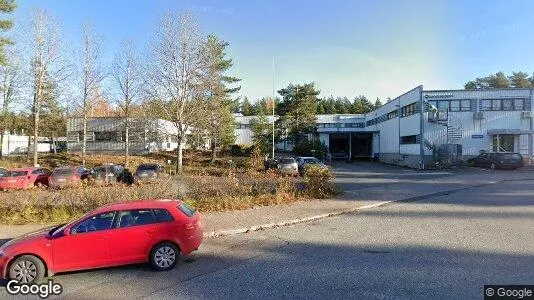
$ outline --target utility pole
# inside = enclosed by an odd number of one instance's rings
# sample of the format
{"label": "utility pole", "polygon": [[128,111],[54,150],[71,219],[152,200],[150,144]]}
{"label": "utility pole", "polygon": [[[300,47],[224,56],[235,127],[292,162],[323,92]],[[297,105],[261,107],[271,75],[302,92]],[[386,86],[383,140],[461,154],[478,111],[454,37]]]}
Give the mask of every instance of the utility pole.
{"label": "utility pole", "polygon": [[273,55],[272,62],[272,158],[274,161],[275,155],[275,89],[274,85],[275,75],[275,64],[274,57]]}

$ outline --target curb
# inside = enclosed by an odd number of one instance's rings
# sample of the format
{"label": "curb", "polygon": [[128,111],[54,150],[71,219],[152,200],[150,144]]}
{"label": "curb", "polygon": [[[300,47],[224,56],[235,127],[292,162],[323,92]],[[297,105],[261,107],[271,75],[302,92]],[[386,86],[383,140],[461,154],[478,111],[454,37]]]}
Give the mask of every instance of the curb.
{"label": "curb", "polygon": [[204,238],[213,238],[229,236],[263,230],[292,225],[300,223],[309,222],[330,217],[332,217],[350,213],[362,210],[384,206],[390,205],[395,203],[410,202],[414,202],[426,199],[447,195],[468,189],[486,186],[507,181],[510,180],[501,180],[497,181],[492,181],[485,183],[470,186],[466,187],[438,192],[394,200],[384,201],[372,204],[360,206],[345,210],[302,218],[299,218],[291,220],[274,223],[270,223],[252,226],[248,228],[245,227],[236,229],[222,230],[204,233]]}

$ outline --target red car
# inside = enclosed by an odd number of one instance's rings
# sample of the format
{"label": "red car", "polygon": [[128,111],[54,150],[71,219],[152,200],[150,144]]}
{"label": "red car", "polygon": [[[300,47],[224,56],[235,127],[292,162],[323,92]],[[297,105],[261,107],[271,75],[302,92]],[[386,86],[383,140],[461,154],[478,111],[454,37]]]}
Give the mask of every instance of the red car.
{"label": "red car", "polygon": [[28,168],[14,169],[10,170],[8,174],[0,178],[0,189],[4,190],[11,189],[22,189],[29,188],[35,186],[48,186],[48,182],[51,172],[49,169],[37,167]]}
{"label": "red car", "polygon": [[199,214],[185,203],[179,200],[144,200],[114,204],[102,207],[70,223],[28,234],[10,241],[0,247],[0,277],[16,280],[20,283],[30,283],[37,282],[45,276],[52,276],[54,273],[149,262],[157,270],[163,271],[172,269],[178,262],[180,254],[186,255],[199,248],[203,238],[202,227]]}

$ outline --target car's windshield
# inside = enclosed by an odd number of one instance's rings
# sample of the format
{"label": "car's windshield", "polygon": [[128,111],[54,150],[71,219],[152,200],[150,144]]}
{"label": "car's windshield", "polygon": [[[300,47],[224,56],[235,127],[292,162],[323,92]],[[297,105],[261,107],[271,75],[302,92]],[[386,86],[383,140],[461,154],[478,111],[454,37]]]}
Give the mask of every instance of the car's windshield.
{"label": "car's windshield", "polygon": [[153,171],[157,169],[158,167],[158,165],[154,164],[142,164],[138,166],[137,171]]}
{"label": "car's windshield", "polygon": [[25,176],[29,173],[26,171],[11,171],[5,176],[3,177],[16,177]]}
{"label": "car's windshield", "polygon": [[305,162],[309,164],[318,164],[321,162],[316,158],[308,158],[310,159],[305,159]]}
{"label": "car's windshield", "polygon": [[59,176],[72,175],[73,173],[73,169],[71,168],[57,168],[59,169],[55,169],[52,174],[55,175]]}
{"label": "car's windshield", "polygon": [[291,164],[295,163],[295,160],[292,158],[282,158],[284,159],[280,159],[280,164]]}

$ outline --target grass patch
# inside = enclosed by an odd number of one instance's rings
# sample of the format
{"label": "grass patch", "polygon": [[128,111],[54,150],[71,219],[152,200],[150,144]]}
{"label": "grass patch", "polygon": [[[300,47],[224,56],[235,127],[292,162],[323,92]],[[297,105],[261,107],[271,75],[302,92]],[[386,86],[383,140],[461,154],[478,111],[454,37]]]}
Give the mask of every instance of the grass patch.
{"label": "grass patch", "polygon": [[[323,173],[319,170],[308,170],[304,183],[301,178],[282,177],[272,171],[266,172],[259,172],[253,169],[249,157],[221,157],[214,163],[209,163],[209,152],[187,152],[184,169],[186,174],[178,176],[172,176],[149,185],[99,187],[83,185],[61,190],[34,189],[4,192],[0,192],[0,224],[30,224],[61,223],[70,221],[102,205],[131,200],[150,199],[181,198],[201,212],[207,212],[248,209],[254,207],[280,204],[317,198],[325,198],[339,193],[330,181],[333,177],[332,173]],[[76,165],[81,163],[81,157],[74,154],[41,155],[40,162],[42,166],[51,167],[63,165]],[[172,159],[172,153],[157,153],[144,156],[132,156],[131,161],[132,166],[147,162],[158,162],[166,165],[167,159]],[[87,166],[120,161],[121,156],[91,155],[87,157]],[[25,158],[8,158],[11,163],[26,167]]]}

